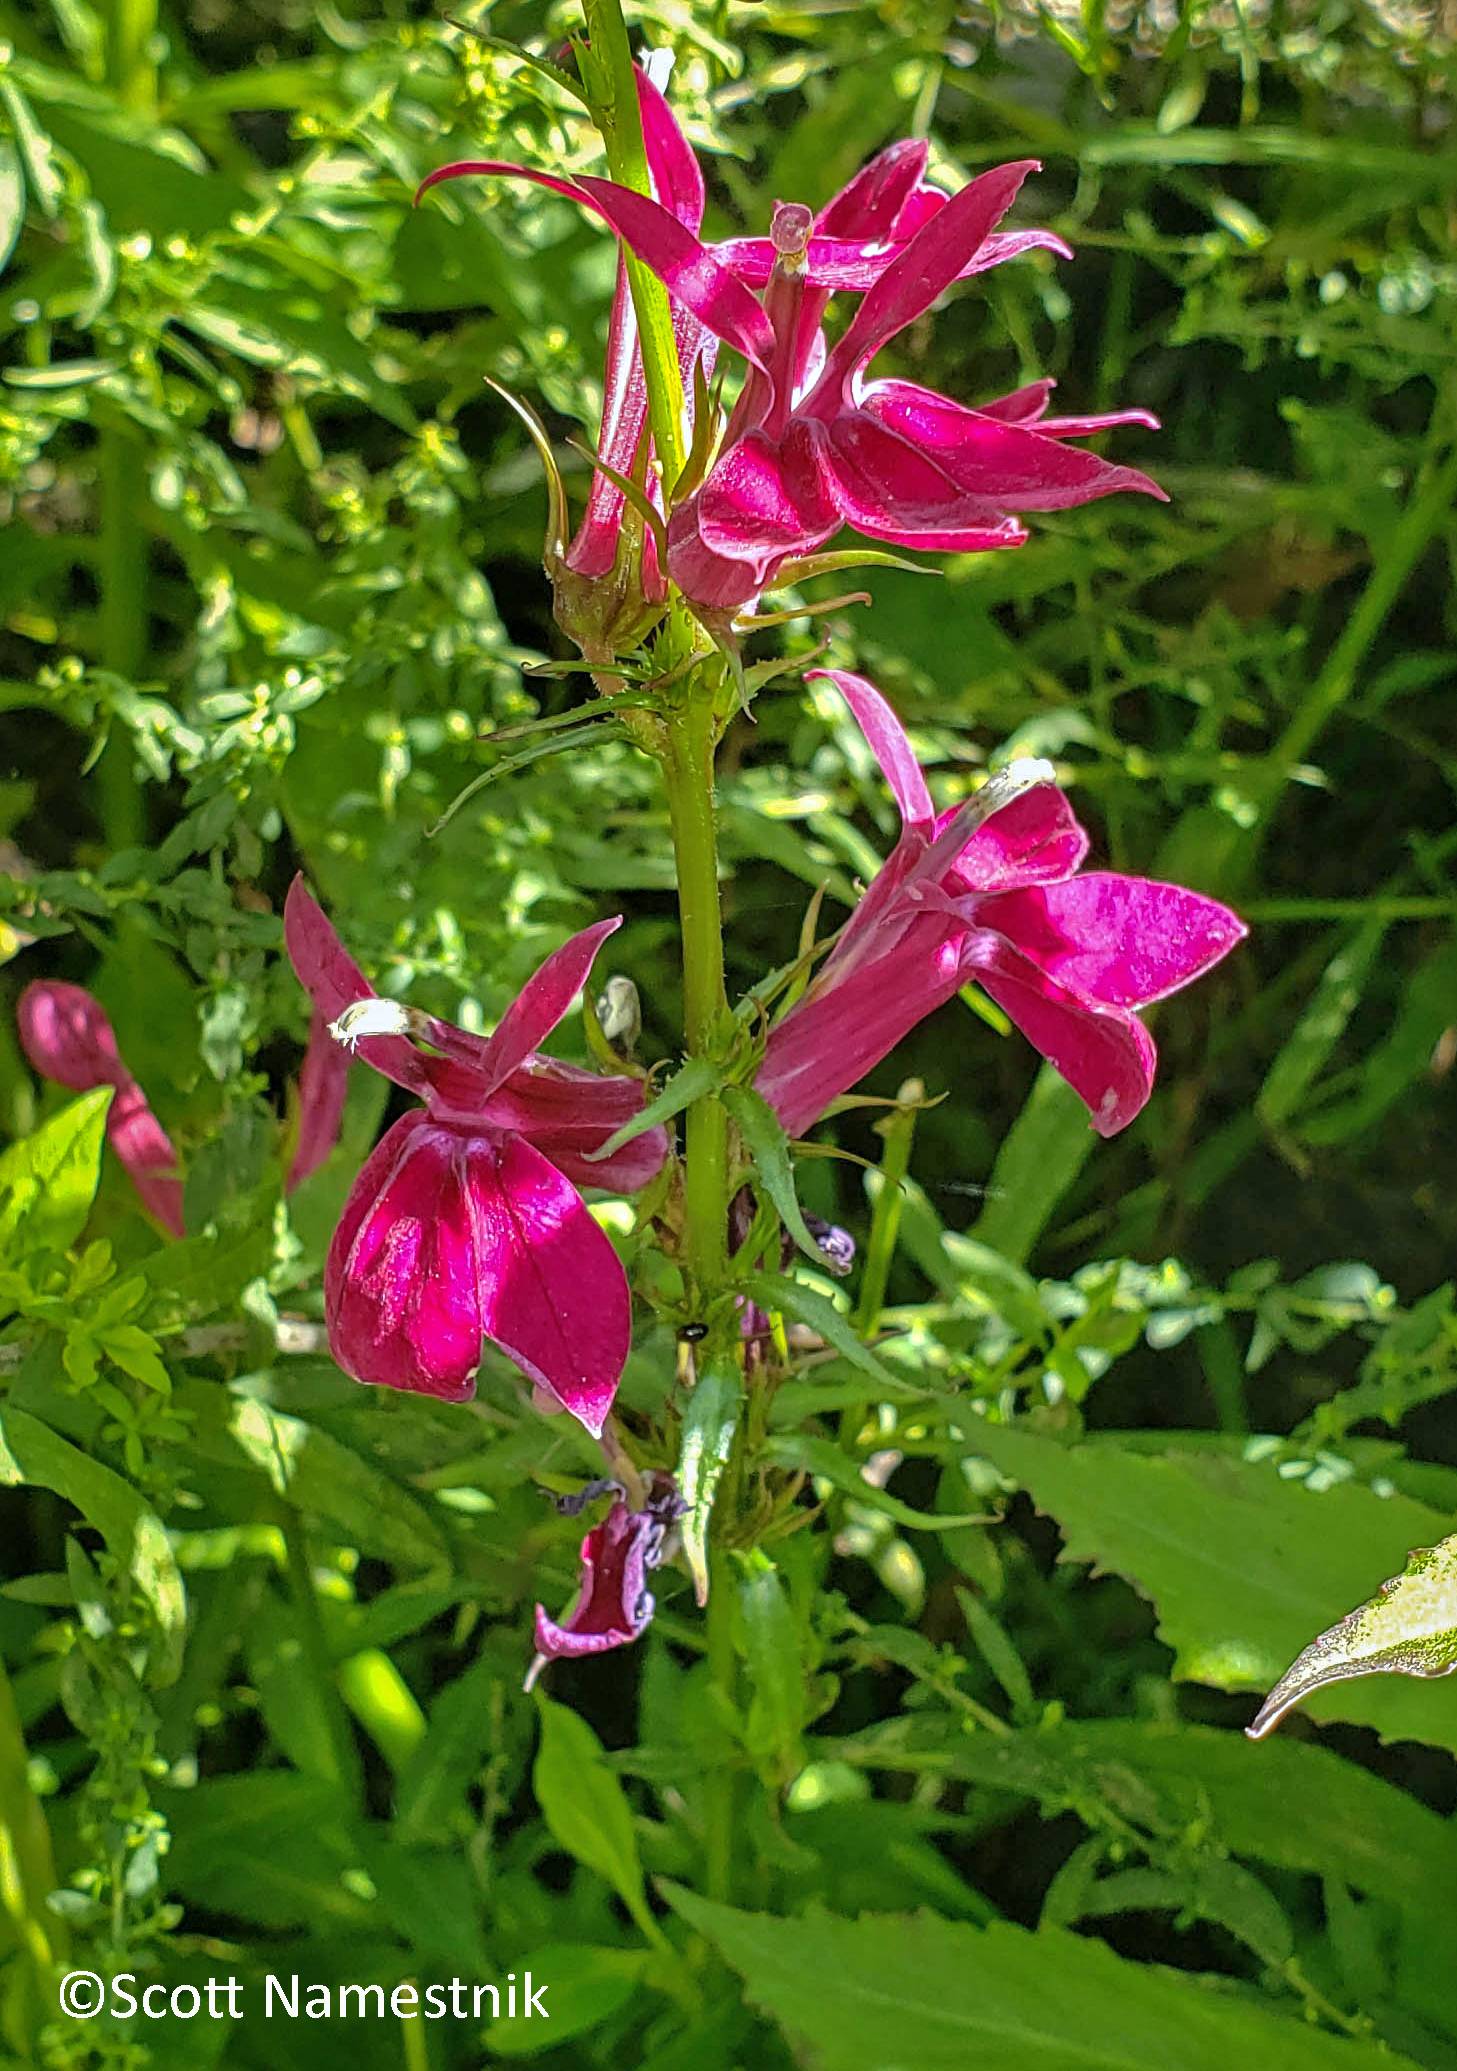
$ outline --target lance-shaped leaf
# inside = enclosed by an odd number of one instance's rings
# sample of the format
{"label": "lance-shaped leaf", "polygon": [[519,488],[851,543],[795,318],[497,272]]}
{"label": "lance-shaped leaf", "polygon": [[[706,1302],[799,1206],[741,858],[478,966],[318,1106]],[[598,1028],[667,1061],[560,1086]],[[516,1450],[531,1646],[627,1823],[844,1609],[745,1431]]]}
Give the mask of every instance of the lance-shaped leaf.
{"label": "lance-shaped leaf", "polygon": [[708,1532],[716,1492],[729,1459],[744,1401],[744,1377],[737,1359],[716,1360],[700,1374],[684,1413],[680,1459],[676,1479],[687,1507],[681,1522],[683,1546],[700,1608],[709,1601]]}
{"label": "lance-shaped leaf", "polygon": [[594,1164],[608,1158],[641,1135],[673,1117],[720,1083],[720,1069],[710,1060],[702,1056],[688,1059],[670,1079],[656,1098],[615,1132],[601,1147],[584,1155],[584,1163]]}
{"label": "lance-shaped leaf", "polygon": [[1384,1582],[1377,1596],[1349,1613],[1310,1644],[1274,1686],[1247,1732],[1252,1739],[1263,1738],[1297,1704],[1323,1686],[1361,1676],[1394,1672],[1428,1679],[1451,1674],[1457,1667],[1457,1534],[1433,1546],[1412,1550],[1403,1573]]}
{"label": "lance-shaped leaf", "polygon": [[734,1087],[726,1090],[722,1101],[738,1129],[753,1160],[756,1173],[780,1220],[795,1243],[815,1264],[840,1278],[848,1271],[848,1264],[829,1255],[808,1228],[796,1194],[787,1134],[766,1101],[750,1087]]}

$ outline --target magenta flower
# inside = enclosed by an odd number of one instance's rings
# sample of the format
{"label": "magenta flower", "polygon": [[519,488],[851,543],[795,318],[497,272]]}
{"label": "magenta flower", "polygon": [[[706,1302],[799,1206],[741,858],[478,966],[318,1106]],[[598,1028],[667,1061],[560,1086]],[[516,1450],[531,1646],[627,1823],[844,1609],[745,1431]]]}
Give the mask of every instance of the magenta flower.
{"label": "magenta flower", "polygon": [[[798,202],[777,206],[770,237],[703,246],[687,214],[587,174],[570,180],[500,161],[466,161],[439,169],[423,186],[467,172],[527,178],[590,207],[664,284],[679,310],[748,363],[745,383],[708,476],[670,515],[669,571],[684,593],[704,610],[731,614],[743,609],[794,560],[823,545],[843,525],[891,545],[963,551],[1020,545],[1027,535],[1016,513],[1062,509],[1125,489],[1163,495],[1145,475],[1063,443],[1121,423],[1158,424],[1138,410],[1081,418],[1046,418],[1051,382],[1038,382],[973,410],[906,381],[865,379],[871,360],[953,284],[1037,246],[1068,254],[1047,230],[997,231],[1033,161],[994,168],[949,199],[924,181],[926,146],[908,141],[879,154],[816,218]],[[838,342],[827,351],[819,323],[829,296],[854,291],[864,298]]]}
{"label": "magenta flower", "polygon": [[615,1500],[605,1520],[586,1533],[580,1548],[581,1578],[573,1609],[558,1623],[538,1604],[535,1609],[535,1656],[525,1682],[529,1690],[547,1661],[596,1654],[635,1642],[646,1628],[657,1606],[645,1579],[664,1559],[668,1536],[685,1506],[671,1477],[658,1471],[650,1475],[644,1509],[630,1511],[620,1483],[594,1484],[588,1495],[615,1490]]}
{"label": "magenta flower", "polygon": [[293,1192],[324,1163],[338,1140],[346,1092],[349,1066],[348,1055],[330,1034],[327,1019],[316,1010],[311,1017],[310,1031],[298,1082],[299,1133],[286,1181],[286,1192]]}
{"label": "magenta flower", "polygon": [[[108,1113],[107,1134],[146,1209],[174,1238],[184,1236],[183,1184],[176,1176],[176,1152],[138,1084],[120,1058],[111,1024],[100,1004],[82,988],[59,981],[35,981],[22,993],[17,1012],[21,1043],[32,1066],[43,1076],[78,1093],[108,1084],[118,1089]],[[329,1034],[324,1018],[315,1014],[298,1084],[299,1132],[285,1187],[290,1194],[326,1159],[337,1140],[347,1082],[348,1058]]]}
{"label": "magenta flower", "polygon": [[1132,1012],[1187,985],[1220,960],[1248,931],[1236,915],[1212,899],[1174,885],[1111,873],[1079,871],[1090,844],[1046,763],[1013,764],[963,805],[937,816],[907,737],[884,697],[860,676],[822,669],[847,700],[885,774],[902,814],[902,836],[861,900],[816,978],[771,1032],[756,1084],[791,1134],[799,1134],[889,1052],[918,1022],[974,979],[1084,1100],[1099,1134],[1111,1136],[1134,1119],[1151,1093],[1156,1059],[1154,1040]]}
{"label": "magenta flower", "polygon": [[101,1004],[83,988],[66,982],[39,980],[25,987],[17,1007],[19,1039],[30,1064],[40,1075],[78,1094],[109,1085],[116,1090],[105,1122],[107,1137],[133,1184],[147,1213],[175,1238],[184,1235],[182,1182],[176,1175],[177,1158],[173,1144],[153,1112],[143,1090],[121,1059],[112,1026]]}
{"label": "magenta flower", "polygon": [[621,922],[613,918],[582,931],[544,961],[487,1040],[375,995],[300,878],[294,881],[285,908],[286,941],[295,971],[337,1039],[424,1102],[390,1127],[358,1175],[326,1258],[325,1303],[331,1349],[341,1367],[359,1380],[461,1401],[470,1397],[485,1340],[509,1356],[548,1398],[599,1436],[627,1355],[630,1331],[629,1293],[620,1260],[577,1192],[577,1183],[632,1191],[660,1168],[668,1146],[662,1128],[640,1135],[608,1159],[586,1162],[643,1105],[641,1084],[630,1077],[602,1077],[536,1053],[585,983],[598,946]]}

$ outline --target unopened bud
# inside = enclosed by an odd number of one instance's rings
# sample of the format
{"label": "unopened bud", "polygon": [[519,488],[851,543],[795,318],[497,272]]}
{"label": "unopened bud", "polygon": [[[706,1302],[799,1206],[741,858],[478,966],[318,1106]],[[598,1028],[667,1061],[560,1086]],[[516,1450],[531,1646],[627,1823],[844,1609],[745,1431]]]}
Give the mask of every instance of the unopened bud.
{"label": "unopened bud", "polygon": [[602,993],[596,1003],[596,1015],[604,1038],[610,1046],[624,1056],[630,1056],[635,1050],[641,1031],[642,1021],[639,994],[633,981],[626,976],[614,975],[607,980]]}

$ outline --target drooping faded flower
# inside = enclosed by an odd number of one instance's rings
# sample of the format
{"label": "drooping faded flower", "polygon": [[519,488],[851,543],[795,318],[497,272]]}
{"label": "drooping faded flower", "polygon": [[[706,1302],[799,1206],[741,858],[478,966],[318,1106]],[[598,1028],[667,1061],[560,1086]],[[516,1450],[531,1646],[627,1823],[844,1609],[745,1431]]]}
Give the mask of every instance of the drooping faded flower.
{"label": "drooping faded flower", "polygon": [[821,670],[846,699],[881,766],[902,814],[902,837],[869,886],[815,979],[771,1032],[756,1084],[791,1134],[799,1134],[889,1052],[915,1025],[974,979],[1084,1099],[1098,1133],[1111,1136],[1134,1119],[1151,1093],[1156,1059],[1155,1042],[1134,1011],[1182,988],[1218,962],[1248,932],[1237,916],[1217,901],[1177,886],[1113,873],[1080,870],[1090,842],[1046,763],[1013,764],[964,804],[937,816],[909,741],[886,700],[863,677]]}
{"label": "drooping faded flower", "polygon": [[525,1682],[529,1690],[547,1661],[601,1653],[636,1641],[650,1622],[656,1607],[646,1576],[662,1562],[669,1533],[685,1507],[671,1476],[657,1471],[648,1476],[644,1508],[631,1511],[620,1484],[592,1485],[595,1493],[615,1492],[615,1499],[605,1519],[586,1533],[580,1548],[581,1578],[575,1604],[560,1622],[552,1619],[539,1603],[535,1611],[535,1656]]}
{"label": "drooping faded flower", "polygon": [[[821,546],[844,525],[892,545],[961,551],[1016,546],[1027,537],[1016,513],[1062,509],[1125,489],[1162,495],[1146,476],[1064,443],[1122,423],[1158,424],[1146,411],[1053,420],[1046,413],[1052,382],[1038,382],[972,410],[907,381],[866,379],[871,361],[952,285],[1037,246],[1071,256],[1052,232],[997,230],[1034,161],[993,168],[951,198],[925,180],[927,146],[911,139],[882,151],[816,216],[799,202],[777,206],[769,237],[701,244],[702,178],[667,180],[658,164],[692,161],[664,102],[643,97],[644,125],[658,200],[590,175],[568,179],[504,161],[463,161],[437,170],[420,190],[467,172],[529,179],[591,208],[663,283],[674,303],[683,365],[691,368],[704,339],[725,343],[746,361],[746,379],[704,479],[672,509],[668,527],[669,572],[686,595],[705,611],[733,614],[745,608],[794,561]],[[864,298],[836,344],[827,348],[820,322],[831,294],[859,294]],[[634,396],[641,388],[640,361],[630,375]]]}
{"label": "drooping faded flower", "polygon": [[177,1152],[139,1084],[121,1058],[112,1026],[101,1004],[83,988],[63,981],[37,980],[26,987],[17,1006],[18,1037],[29,1062],[40,1075],[78,1094],[109,1085],[116,1090],[105,1122],[107,1138],[133,1184],[145,1210],[175,1238],[184,1235],[182,1182],[177,1176]]}
{"label": "drooping faded flower", "polygon": [[588,975],[597,947],[621,922],[609,919],[579,933],[541,965],[487,1039],[375,995],[302,880],[295,879],[285,909],[286,942],[295,970],[337,1039],[424,1102],[390,1127],[355,1182],[327,1255],[324,1300],[331,1348],[340,1366],[359,1380],[461,1401],[467,1399],[487,1340],[509,1356],[545,1395],[599,1436],[630,1347],[629,1295],[621,1262],[577,1190],[577,1183],[628,1191],[647,1183],[667,1155],[664,1130],[649,1131],[599,1163],[586,1160],[643,1106],[639,1080],[600,1076],[539,1054],[537,1047],[564,1016]]}

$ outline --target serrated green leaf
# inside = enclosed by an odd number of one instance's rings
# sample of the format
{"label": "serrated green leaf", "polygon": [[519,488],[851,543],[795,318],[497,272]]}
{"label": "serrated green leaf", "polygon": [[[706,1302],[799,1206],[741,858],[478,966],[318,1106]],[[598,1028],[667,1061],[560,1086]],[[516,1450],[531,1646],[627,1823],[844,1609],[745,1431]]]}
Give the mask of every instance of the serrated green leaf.
{"label": "serrated green leaf", "polygon": [[1412,1550],[1402,1573],[1384,1582],[1375,1597],[1346,1615],[1307,1646],[1273,1688],[1247,1731],[1251,1738],[1262,1738],[1295,1706],[1316,1691],[1336,1682],[1366,1675],[1396,1673],[1426,1678],[1445,1677],[1457,1669],[1457,1534],[1433,1546]]}
{"label": "serrated green leaf", "polygon": [[1414,2071],[1410,2061],[1377,2045],[1332,2038],[1299,2021],[1212,1989],[1201,1978],[1124,1959],[1094,1940],[1055,1928],[1036,1933],[999,1921],[982,1928],[926,1915],[865,1915],[853,1922],[817,1910],[794,1920],[738,1911],[668,1884],[668,1902],[743,1975],[750,2000],[779,2022],[797,2049],[824,2071],[900,2071],[964,2071],[982,2064],[1000,2071],[1142,2071],[1164,2062],[1183,2071],[1228,2071],[1232,2064],[1279,2066],[1281,2071]]}
{"label": "serrated green leaf", "polygon": [[[1373,1575],[1395,1570],[1413,1544],[1435,1544],[1446,1519],[1425,1505],[1348,1481],[1316,1490],[1282,1477],[1274,1463],[1179,1449],[1175,1433],[1162,1457],[1125,1449],[1109,1438],[1072,1446],[1027,1430],[988,1424],[967,1442],[1025,1488],[1064,1531],[1065,1558],[1121,1573],[1156,1604],[1159,1634],[1175,1651],[1175,1675],[1228,1690],[1264,1690],[1274,1684],[1312,1630],[1322,1630],[1333,1610],[1361,1595]],[[1457,1751],[1457,1703],[1447,1691],[1394,1681],[1352,1679],[1320,1688],[1312,1701],[1315,1715],[1373,1725],[1388,1739],[1420,1739]]]}

